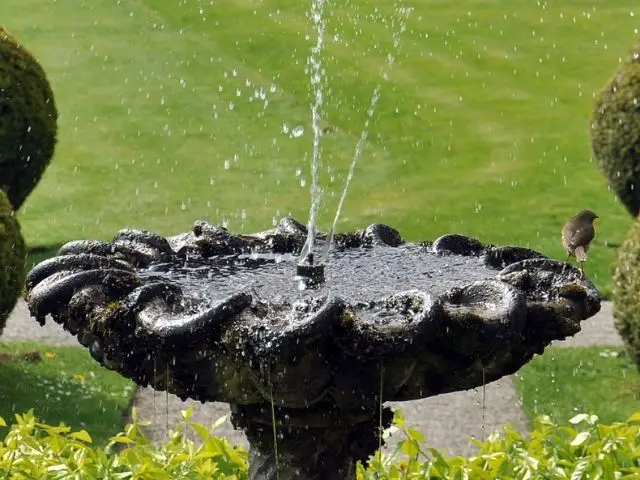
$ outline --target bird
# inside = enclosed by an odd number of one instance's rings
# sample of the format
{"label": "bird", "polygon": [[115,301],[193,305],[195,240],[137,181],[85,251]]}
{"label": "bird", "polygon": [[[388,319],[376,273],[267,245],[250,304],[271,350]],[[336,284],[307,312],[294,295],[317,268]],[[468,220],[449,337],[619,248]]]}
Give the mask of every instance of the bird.
{"label": "bird", "polygon": [[563,227],[562,232],[562,238],[563,246],[567,252],[568,256],[566,262],[568,262],[573,255],[580,264],[580,271],[583,276],[584,274],[582,266],[587,259],[587,253],[591,243],[595,236],[594,220],[600,217],[592,211],[587,209],[581,211],[567,221]]}

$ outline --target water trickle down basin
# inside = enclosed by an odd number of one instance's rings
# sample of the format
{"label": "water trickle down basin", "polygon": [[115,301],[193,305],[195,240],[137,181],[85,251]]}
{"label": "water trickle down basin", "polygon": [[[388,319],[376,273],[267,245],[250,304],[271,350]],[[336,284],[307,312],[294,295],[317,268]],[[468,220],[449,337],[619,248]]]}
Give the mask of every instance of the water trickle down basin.
{"label": "water trickle down basin", "polygon": [[[324,266],[324,281],[300,284],[299,254],[306,240],[306,227],[287,217],[274,229],[249,235],[231,235],[226,229],[198,220],[190,232],[166,238],[148,232],[129,229],[120,231],[111,242],[73,241],[63,246],[55,257],[37,265],[27,276],[28,302],[32,316],[42,323],[48,314],[76,336],[97,361],[140,384],[173,393],[183,398],[230,403],[234,426],[244,429],[250,444],[251,478],[274,478],[277,464],[280,478],[328,479],[353,478],[356,460],[366,460],[378,446],[379,426],[389,426],[392,415],[383,402],[412,400],[475,387],[515,372],[551,342],[578,333],[581,322],[598,312],[601,302],[593,285],[576,269],[525,248],[489,246],[459,234],[446,235],[431,243],[407,244],[393,228],[378,224],[356,232],[334,235],[335,246]],[[273,420],[278,432],[278,463],[275,458]],[[327,235],[318,232],[317,241],[320,245]]]}

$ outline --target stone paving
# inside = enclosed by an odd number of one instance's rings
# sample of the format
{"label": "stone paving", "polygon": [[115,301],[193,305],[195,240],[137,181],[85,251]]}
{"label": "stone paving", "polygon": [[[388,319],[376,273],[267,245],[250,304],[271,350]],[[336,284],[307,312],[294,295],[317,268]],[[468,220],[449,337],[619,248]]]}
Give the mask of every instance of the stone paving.
{"label": "stone paving", "polygon": [[[527,423],[511,377],[505,377],[486,386],[484,412],[482,406],[482,388],[443,395],[422,400],[390,404],[395,408],[401,408],[404,412],[407,423],[421,431],[425,435],[430,446],[447,450],[452,454],[471,454],[475,448],[468,441],[469,437],[481,438],[509,423],[522,432],[526,431]],[[211,424],[219,418],[230,413],[227,404],[211,403],[205,405],[191,401],[183,402],[173,395],[157,392],[150,388],[143,388],[135,395],[134,404],[141,417],[153,421],[148,431],[154,441],[162,441],[167,438],[167,427],[172,428],[180,418],[180,410],[194,405],[194,420],[206,424]],[[59,345],[78,345],[76,339],[51,320],[43,327],[30,317],[24,301],[20,301],[9,319],[1,339],[3,341],[30,340]],[[563,347],[600,345],[605,346],[620,345],[621,341],[613,325],[611,302],[603,302],[601,311],[595,316],[582,323],[582,331],[574,337],[554,344]],[[219,435],[227,436],[233,442],[246,446],[246,440],[242,432],[234,430],[228,419],[218,430]]]}

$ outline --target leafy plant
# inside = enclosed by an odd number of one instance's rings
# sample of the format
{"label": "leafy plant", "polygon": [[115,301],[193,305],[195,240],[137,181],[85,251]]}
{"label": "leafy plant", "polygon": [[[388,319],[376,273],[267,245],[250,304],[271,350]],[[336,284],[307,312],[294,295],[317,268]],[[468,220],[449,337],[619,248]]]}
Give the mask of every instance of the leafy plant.
{"label": "leafy plant", "polygon": [[[105,449],[93,447],[90,433],[84,430],[74,431],[64,425],[52,426],[38,422],[32,411],[16,416],[16,421],[0,444],[0,478],[7,479],[39,478],[46,479],[79,478],[112,479],[213,479],[238,480],[247,478],[247,455],[243,450],[233,448],[226,439],[212,436],[208,427],[190,421],[192,410],[182,411],[183,420],[164,445],[155,447],[141,430],[147,423],[138,420],[134,409],[132,416],[133,422],[127,425],[124,431],[112,437],[109,445]],[[186,438],[185,431],[188,427],[194,429],[201,441],[196,443]],[[213,430],[223,421],[223,417],[212,426]],[[6,426],[6,422],[0,418],[0,426]]]}
{"label": "leafy plant", "polygon": [[626,423],[599,424],[597,415],[578,414],[569,421],[570,425],[558,425],[553,423],[548,416],[541,416],[536,419],[534,428],[527,439],[508,425],[502,434],[495,433],[484,442],[474,441],[479,450],[477,455],[467,458],[461,456],[449,457],[432,448],[426,447],[424,438],[420,432],[406,427],[402,415],[397,411],[392,430],[401,430],[406,437],[390,455],[377,453],[367,469],[358,465],[357,480],[426,479],[546,479],[640,479],[640,410],[630,417]]}
{"label": "leafy plant", "polygon": [[[547,415],[536,419],[534,431],[526,438],[509,426],[501,434],[493,434],[484,442],[477,442],[478,454],[472,457],[450,457],[426,446],[424,436],[417,430],[407,427],[402,412],[396,412],[394,424],[384,435],[400,431],[406,436],[391,454],[376,454],[366,468],[359,464],[357,470],[357,480],[434,479],[572,479],[605,479],[628,480],[640,478],[640,410],[623,423],[599,424],[596,415],[580,414],[572,418],[567,426],[554,424]],[[81,478],[104,479],[210,479],[241,480],[248,478],[247,453],[211,433],[226,420],[222,418],[209,428],[191,421],[192,408],[182,411],[183,419],[164,445],[154,446],[142,431],[146,423],[138,420],[134,410],[131,423],[120,433],[112,437],[106,449],[93,446],[90,434],[86,430],[73,431],[65,425],[52,426],[38,422],[31,411],[16,416],[16,420],[0,444],[0,479],[40,478],[45,479]],[[186,436],[187,429],[195,430],[199,441],[190,441]],[[0,426],[6,426],[5,420],[0,418]]]}

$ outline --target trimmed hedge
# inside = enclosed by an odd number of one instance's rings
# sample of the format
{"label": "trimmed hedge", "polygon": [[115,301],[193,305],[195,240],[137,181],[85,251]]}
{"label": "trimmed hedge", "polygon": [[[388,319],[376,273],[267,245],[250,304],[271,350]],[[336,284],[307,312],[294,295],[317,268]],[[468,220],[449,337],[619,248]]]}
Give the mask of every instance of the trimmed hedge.
{"label": "trimmed hedge", "polygon": [[609,184],[634,219],[640,212],[640,44],[634,48],[629,56],[597,97],[591,124],[591,144],[594,155]]}
{"label": "trimmed hedge", "polygon": [[52,91],[44,71],[34,56],[21,45],[0,26],[0,188],[4,190],[15,210],[18,210],[39,181],[53,155],[57,137],[57,112]]}
{"label": "trimmed hedge", "polygon": [[25,279],[25,268],[26,248],[17,219],[5,194],[0,190],[0,335],[8,318],[22,292]]}
{"label": "trimmed hedge", "polygon": [[640,221],[636,221],[629,231],[623,243],[618,250],[618,255],[613,279],[612,296],[614,307],[614,319],[616,328],[623,340],[628,354],[633,362],[640,368]]}

